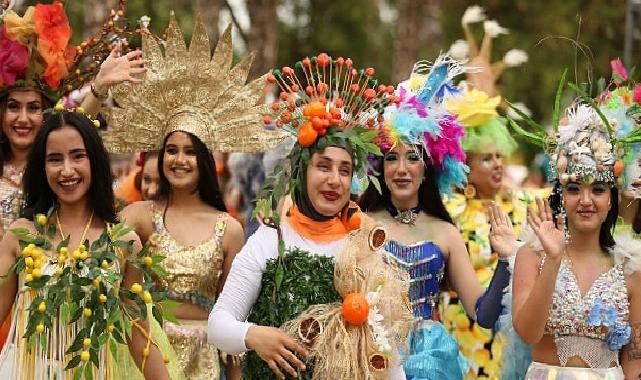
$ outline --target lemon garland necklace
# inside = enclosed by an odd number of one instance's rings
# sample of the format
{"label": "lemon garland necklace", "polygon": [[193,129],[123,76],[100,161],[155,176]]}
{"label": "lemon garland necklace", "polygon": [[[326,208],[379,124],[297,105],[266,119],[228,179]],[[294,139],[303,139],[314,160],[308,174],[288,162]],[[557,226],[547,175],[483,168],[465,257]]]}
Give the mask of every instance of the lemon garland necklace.
{"label": "lemon garland necklace", "polygon": [[[69,236],[65,237],[57,212],[55,224],[47,222],[58,207],[53,206],[46,215],[38,213],[33,221],[34,232],[27,228],[17,228],[10,231],[18,238],[22,254],[13,266],[11,272],[19,275],[24,272],[24,286],[29,289],[25,304],[15,306],[27,308],[28,318],[22,337],[27,340],[27,352],[35,351],[64,363],[66,370],[74,370],[74,379],[93,379],[101,365],[107,365],[100,354],[106,346],[110,350],[112,361],[117,360],[117,344],[126,345],[134,327],[148,340],[142,354],[142,370],[150,353],[151,344],[157,345],[141,325],[148,317],[148,306],[161,327],[164,319],[175,320],[169,311],[175,304],[165,300],[165,292],[155,288],[154,277],[164,277],[165,271],[159,264],[165,257],[156,255],[150,256],[146,245],[137,255],[133,253],[133,240],[122,240],[133,230],[122,223],[107,226],[98,239],[91,243],[85,238],[93,220],[93,211],[84,229],[78,248],[68,257]],[[133,284],[129,289],[121,288],[120,284],[123,279],[120,267],[122,252],[129,252],[127,263],[142,271],[142,282]],[[55,272],[47,271],[46,261],[57,264]],[[52,241],[58,231],[62,239],[54,248]],[[57,252],[58,257],[49,257],[45,251]],[[64,352],[63,358],[57,352]]]}
{"label": "lemon garland necklace", "polygon": [[[77,249],[72,252],[72,257],[77,260],[77,259],[86,260],[89,254],[86,252],[86,248],[83,243],[85,239],[93,220],[94,213],[93,209],[90,216],[81,236],[79,245],[78,245]],[[60,234],[61,240],[65,240],[65,235],[63,231],[62,225],[59,218],[59,214],[56,210],[55,214],[56,216],[56,222],[59,234]],[[59,266],[56,272],[57,275],[60,275],[62,270],[61,263],[64,263],[66,260],[66,255],[61,254],[58,259]]]}

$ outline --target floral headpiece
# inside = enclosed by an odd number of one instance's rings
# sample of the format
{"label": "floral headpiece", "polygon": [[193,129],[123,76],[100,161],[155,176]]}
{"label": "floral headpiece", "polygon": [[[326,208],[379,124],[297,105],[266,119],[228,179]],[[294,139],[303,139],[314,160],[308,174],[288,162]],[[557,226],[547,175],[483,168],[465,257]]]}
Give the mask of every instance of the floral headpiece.
{"label": "floral headpiece", "polygon": [[[638,126],[641,121],[641,84],[635,85],[630,79],[620,59],[610,61],[613,70],[612,81],[614,88],[610,90],[605,90],[598,97],[599,108],[610,122],[616,132],[617,138],[624,138],[630,135]],[[623,151],[619,152],[625,168],[622,174],[619,184],[636,198],[641,198],[641,190],[639,186],[641,175],[641,166],[638,159],[641,148],[641,142],[631,142],[623,146]]]}
{"label": "floral headpiece", "polygon": [[452,79],[466,70],[447,55],[440,55],[432,65],[424,61],[417,62],[414,66],[410,78],[399,84],[397,91],[400,101],[385,108],[384,119],[377,142],[384,154],[400,142],[410,145],[420,146],[427,152],[436,172],[436,177],[439,189],[444,194],[450,194],[452,186],[462,187],[466,181],[467,166],[465,164],[465,154],[460,143],[465,131],[455,115],[445,109],[444,100],[459,93],[458,89],[452,85]]}
{"label": "floral headpiece", "polygon": [[269,131],[264,128],[260,119],[269,107],[258,102],[262,95],[264,79],[260,78],[246,84],[254,54],[250,54],[232,68],[233,52],[231,26],[220,37],[213,55],[206,29],[200,17],[196,18],[191,43],[187,48],[180,26],[172,12],[163,49],[160,40],[148,32],[143,33],[143,55],[148,61],[148,70],[141,85],[124,83],[114,87],[111,93],[119,107],[113,107],[106,112],[110,129],[104,136],[106,146],[112,153],[125,153],[156,150],[160,149],[166,136],[174,131],[182,131],[196,135],[211,151],[228,152],[261,152],[271,149],[283,139],[284,134],[278,131]]}
{"label": "floral headpiece", "polygon": [[76,47],[69,44],[72,33],[62,2],[56,1],[52,4],[39,4],[28,8],[22,17],[10,9],[6,10],[0,20],[0,96],[16,89],[36,89],[53,102],[63,95],[82,85],[93,78],[101,63],[111,50],[113,43],[129,32],[120,27],[127,0],[120,0],[118,11],[113,11],[97,37],[91,38]]}
{"label": "floral headpiece", "polygon": [[[612,186],[623,183],[622,177],[626,148],[628,144],[641,142],[641,129],[635,128],[627,120],[621,124],[616,115],[619,101],[626,102],[626,89],[621,88],[602,94],[600,99],[594,100],[584,90],[573,84],[568,85],[578,93],[582,101],[566,109],[564,118],[560,118],[560,98],[564,88],[566,72],[564,72],[557,93],[552,125],[554,133],[551,137],[543,128],[521,112],[521,115],[532,131],[527,131],[511,118],[509,122],[517,134],[544,148],[551,158],[552,172],[561,184],[578,181],[590,184],[596,181],[608,183]],[[608,101],[612,107],[608,109]]]}
{"label": "floral headpiece", "polygon": [[445,100],[445,107],[447,111],[452,113],[457,116],[457,120],[465,127],[465,135],[462,141],[463,149],[467,152],[479,152],[488,147],[495,147],[497,151],[508,157],[515,149],[517,145],[507,129],[504,119],[498,114],[497,109],[501,101],[501,96],[490,97],[484,92],[474,89],[465,88],[460,96],[450,98]]}
{"label": "floral headpiece", "polygon": [[341,57],[334,59],[323,52],[317,56],[296,62],[294,68],[288,67],[273,70],[267,77],[267,82],[278,84],[280,91],[279,100],[272,104],[273,115],[264,115],[264,123],[272,124],[274,119],[278,128],[294,136],[297,141],[289,155],[291,166],[289,170],[279,166],[267,180],[265,188],[259,198],[268,200],[277,199],[301,186],[301,175],[313,153],[320,152],[330,146],[344,147],[353,155],[353,171],[352,192],[357,193],[367,188],[370,180],[379,188],[376,178],[367,174],[367,154],[381,155],[380,149],[374,142],[378,134],[377,126],[382,117],[383,110],[394,101],[400,101],[394,94],[394,87],[381,84],[374,78],[375,70],[371,68],[356,70],[351,59]]}

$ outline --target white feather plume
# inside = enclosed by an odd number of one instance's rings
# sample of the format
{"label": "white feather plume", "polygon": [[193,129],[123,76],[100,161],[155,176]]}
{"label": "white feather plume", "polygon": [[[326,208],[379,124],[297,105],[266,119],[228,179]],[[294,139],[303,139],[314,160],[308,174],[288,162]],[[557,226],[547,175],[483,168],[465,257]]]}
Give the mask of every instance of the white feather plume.
{"label": "white feather plume", "polygon": [[519,66],[528,61],[528,56],[526,52],[520,49],[511,49],[505,54],[503,58],[503,62],[509,67],[515,67]]}
{"label": "white feather plume", "polygon": [[508,29],[500,26],[497,21],[493,20],[489,20],[484,22],[484,29],[485,33],[489,35],[491,37],[496,37],[500,34],[508,34]]}
{"label": "white feather plume", "polygon": [[451,45],[448,54],[453,58],[460,61],[464,60],[468,57],[469,51],[469,47],[466,41],[462,39],[458,39]]}
{"label": "white feather plume", "polygon": [[483,7],[476,5],[472,5],[467,8],[464,13],[461,20],[463,25],[480,22],[485,20],[486,18]]}
{"label": "white feather plume", "polygon": [[621,232],[615,235],[615,246],[609,250],[614,258],[615,264],[624,263],[624,274],[629,275],[635,272],[641,271],[641,240],[635,239],[629,232]]}

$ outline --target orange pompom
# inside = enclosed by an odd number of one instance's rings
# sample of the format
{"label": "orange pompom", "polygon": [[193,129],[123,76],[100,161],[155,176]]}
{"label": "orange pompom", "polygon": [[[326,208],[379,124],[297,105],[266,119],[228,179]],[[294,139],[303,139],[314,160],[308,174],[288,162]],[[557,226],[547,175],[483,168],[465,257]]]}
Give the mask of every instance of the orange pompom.
{"label": "orange pompom", "polygon": [[266,125],[268,125],[272,123],[272,117],[269,115],[264,115],[263,118],[263,123]]}
{"label": "orange pompom", "polygon": [[345,65],[349,68],[351,68],[353,64],[353,60],[352,62],[351,58],[347,58],[349,59],[345,60]]}
{"label": "orange pompom", "polygon": [[360,88],[360,86],[356,83],[355,83],[350,86],[350,91],[354,92],[358,92]]}
{"label": "orange pompom", "polygon": [[366,322],[369,312],[369,305],[364,295],[358,292],[347,294],[347,296],[344,299],[342,305],[342,311],[344,319],[349,323],[356,326],[361,325]]}
{"label": "orange pompom", "polygon": [[295,93],[299,91],[299,86],[297,84],[293,84],[290,86],[290,90]]}
{"label": "orange pompom", "polygon": [[317,60],[318,66],[322,67],[326,67],[329,63],[330,59],[329,55],[325,53],[321,53],[317,56]]}
{"label": "orange pompom", "polygon": [[303,110],[303,115],[309,117],[317,116],[318,117],[324,117],[325,113],[325,107],[322,102],[318,101],[312,101],[305,106]]}
{"label": "orange pompom", "polygon": [[375,75],[375,69],[370,67],[365,69],[365,73],[369,76],[371,76]]}
{"label": "orange pompom", "polygon": [[299,144],[304,147],[308,147],[315,143],[318,136],[318,132],[313,129],[311,122],[306,122],[299,128],[298,133],[297,139]]}
{"label": "orange pompom", "polygon": [[375,90],[374,90],[370,88],[370,89],[365,90],[363,95],[366,100],[368,101],[372,99],[376,96],[376,94]]}
{"label": "orange pompom", "polygon": [[617,160],[614,165],[614,173],[615,177],[619,177],[621,173],[622,173],[624,168],[624,164],[622,160]]}
{"label": "orange pompom", "polygon": [[276,79],[274,75],[271,73],[269,73],[266,78],[266,81],[269,83],[276,83]]}

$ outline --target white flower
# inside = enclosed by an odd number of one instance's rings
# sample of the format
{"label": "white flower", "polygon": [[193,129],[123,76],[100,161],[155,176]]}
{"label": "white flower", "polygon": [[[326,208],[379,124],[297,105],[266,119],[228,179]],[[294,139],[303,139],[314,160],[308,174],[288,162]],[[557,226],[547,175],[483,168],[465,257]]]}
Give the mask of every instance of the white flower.
{"label": "white flower", "polygon": [[528,56],[526,52],[522,50],[518,49],[511,49],[505,54],[503,58],[503,62],[509,67],[516,67],[528,61]]}
{"label": "white flower", "polygon": [[387,337],[387,332],[383,326],[382,322],[384,318],[376,306],[371,307],[368,315],[368,323],[372,329],[376,344],[379,350],[383,352],[391,352],[391,346]]}
{"label": "white flower", "polygon": [[466,41],[462,39],[458,39],[451,45],[448,54],[453,58],[460,61],[466,59],[469,53],[469,47]]}
{"label": "white flower", "polygon": [[462,17],[462,23],[463,25],[471,23],[475,23],[486,20],[483,7],[477,5],[473,5],[468,7],[464,13]]}
{"label": "white flower", "polygon": [[148,29],[148,27],[150,23],[151,19],[149,16],[145,15],[140,18],[140,23],[143,29]]}
{"label": "white flower", "polygon": [[484,22],[484,31],[491,37],[495,37],[499,35],[500,34],[508,34],[508,29],[500,26],[497,21],[493,20],[489,20]]}

